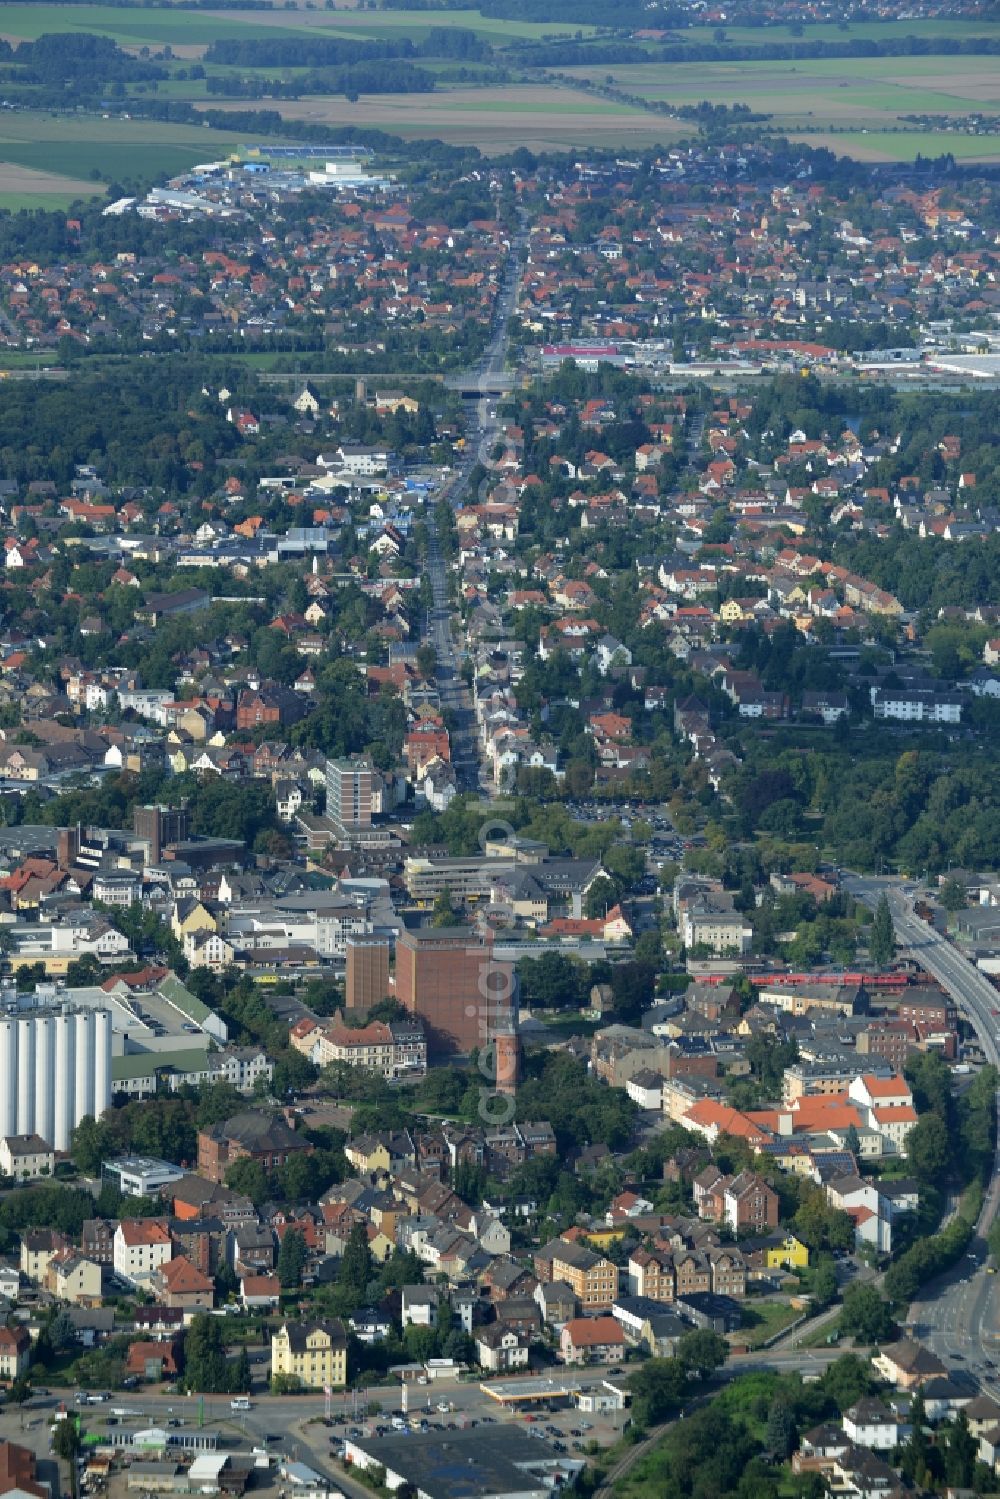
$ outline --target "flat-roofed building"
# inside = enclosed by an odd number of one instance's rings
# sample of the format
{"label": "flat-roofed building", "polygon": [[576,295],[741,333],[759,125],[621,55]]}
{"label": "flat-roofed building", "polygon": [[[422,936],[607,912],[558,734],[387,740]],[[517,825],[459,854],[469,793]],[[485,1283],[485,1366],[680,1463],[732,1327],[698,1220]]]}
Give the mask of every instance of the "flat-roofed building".
{"label": "flat-roofed building", "polygon": [[491,1042],[498,1030],[505,1027],[513,1011],[514,983],[512,965],[495,959],[492,939],[483,937],[466,927],[452,927],[402,932],[396,943],[396,997],[413,1016],[419,1016],[427,1028],[429,1052],[467,1054],[474,1047],[482,1048]]}
{"label": "flat-roofed building", "polygon": [[345,1001],[347,1010],[369,1010],[390,995],[389,968],[389,955],[390,945],[387,939],[373,936],[351,936],[346,939]]}

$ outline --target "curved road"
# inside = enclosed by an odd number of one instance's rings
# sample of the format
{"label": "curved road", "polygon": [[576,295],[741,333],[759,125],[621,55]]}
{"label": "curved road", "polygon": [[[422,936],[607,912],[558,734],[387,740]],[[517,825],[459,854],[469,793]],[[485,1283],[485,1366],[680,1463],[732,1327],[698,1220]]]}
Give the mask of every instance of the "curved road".
{"label": "curved road", "polygon": [[[997,1383],[997,1371],[988,1366],[1000,1355],[1000,1301],[997,1278],[986,1273],[987,1246],[985,1237],[1000,1207],[1000,1135],[993,1170],[967,1258],[928,1286],[923,1297],[911,1305],[908,1319],[909,1329],[939,1356],[959,1365],[966,1364],[982,1380]],[[915,914],[911,897],[905,888],[887,881],[854,877],[844,880],[844,888],[868,905],[875,905],[883,890],[887,896],[899,945],[940,984],[975,1031],[988,1063],[1000,1068],[1000,995],[986,977],[946,938]]]}

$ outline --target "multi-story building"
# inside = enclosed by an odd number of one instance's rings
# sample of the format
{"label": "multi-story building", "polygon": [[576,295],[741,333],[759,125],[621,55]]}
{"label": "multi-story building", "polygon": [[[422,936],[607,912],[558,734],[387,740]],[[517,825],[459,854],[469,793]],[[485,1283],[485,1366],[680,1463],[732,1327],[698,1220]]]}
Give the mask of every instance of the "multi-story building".
{"label": "multi-story building", "polygon": [[[858,1065],[855,1058],[844,1056],[824,1061],[807,1061],[800,1059],[785,1068],[783,1076],[782,1103],[787,1106],[802,1098],[831,1097],[844,1093],[858,1072]],[[871,1065],[871,1071],[876,1075],[888,1077],[892,1074],[892,1068],[875,1060]]]}
{"label": "multi-story building", "polygon": [[675,1267],[676,1293],[678,1297],[709,1293],[712,1285],[711,1267],[705,1254],[698,1250],[678,1250],[674,1257]]}
{"label": "multi-story building", "polygon": [[0,1137],[0,1171],[3,1175],[20,1181],[35,1179],[45,1176],[51,1176],[54,1170],[54,1151],[38,1134]]}
{"label": "multi-story building", "polygon": [[155,1271],[171,1259],[173,1251],[171,1235],[164,1222],[153,1219],[125,1220],[120,1222],[114,1236],[113,1263],[116,1276],[139,1289],[148,1287]]}
{"label": "multi-story building", "polygon": [[849,1016],[867,1014],[869,1006],[868,994],[859,984],[783,984],[779,982],[761,987],[758,992],[758,1001],[799,1017],[813,1011]]}
{"label": "multi-story building", "polygon": [[733,910],[719,910],[708,900],[689,905],[683,916],[683,940],[687,948],[705,947],[714,953],[734,953],[743,957],[751,952],[753,940],[753,928],[742,914]]}
{"label": "multi-story building", "polygon": [[152,1287],[162,1305],[187,1311],[210,1310],[214,1304],[214,1280],[184,1254],[175,1257],[156,1270],[152,1278]]}
{"label": "multi-story building", "polygon": [[286,1323],[271,1337],[271,1360],[272,1376],[288,1376],[298,1380],[307,1389],[340,1388],[346,1384],[348,1339],[343,1325],[337,1321],[309,1323],[303,1322]]}
{"label": "multi-story building", "polygon": [[874,1022],[856,1036],[856,1050],[859,1055],[877,1057],[898,1071],[902,1070],[911,1054],[919,1049],[916,1028],[907,1020],[900,1020]]}
{"label": "multi-story building", "polygon": [[31,1356],[31,1338],[26,1327],[22,1325],[16,1325],[12,1327],[0,1327],[0,1379],[12,1382],[25,1374],[29,1367]]}
{"label": "multi-story building", "polygon": [[345,1005],[348,1010],[368,1011],[389,995],[389,963],[390,943],[384,938],[373,936],[350,936],[346,939],[345,970]]}
{"label": "multi-story building", "polygon": [[723,1193],[723,1220],[735,1234],[750,1230],[758,1232],[777,1226],[779,1215],[779,1200],[777,1194],[761,1177],[752,1172],[744,1171],[728,1182]]}
{"label": "multi-story building", "polygon": [[87,1114],[97,1118],[111,1106],[112,1088],[111,1066],[112,1022],[110,1010],[58,1006],[0,1018],[0,1137],[37,1135],[57,1151],[69,1150],[72,1131]]}
{"label": "multi-story building", "polygon": [[378,773],[370,756],[359,756],[347,759],[335,759],[326,761],[326,813],[342,830],[360,830],[372,827],[373,808]]}
{"label": "multi-story building", "polygon": [[741,1298],[746,1295],[747,1268],[745,1259],[739,1250],[727,1247],[720,1247],[708,1251],[712,1290],[713,1294]]}
{"label": "multi-story building", "polygon": [[160,863],[163,848],[170,844],[186,840],[189,835],[189,817],[186,804],[182,802],[181,806],[177,808],[160,805],[136,805],[133,812],[133,826],[137,837],[147,841],[149,850],[147,864],[155,866]]}
{"label": "multi-story building", "polygon": [[871,694],[875,718],[909,722],[960,723],[963,701],[959,694],[939,692],[928,690],[906,689],[896,691],[883,688],[871,688]]}
{"label": "multi-story building", "polygon": [[418,1019],[388,1022],[372,1022],[363,1028],[351,1029],[338,1018],[324,1025],[313,1025],[306,1021],[299,1022],[292,1032],[292,1045],[320,1067],[338,1062],[380,1073],[386,1079],[423,1076],[427,1066],[427,1043],[423,1026]]}
{"label": "multi-story building", "polygon": [[504,1025],[514,1010],[514,985],[512,964],[499,962],[493,955],[492,938],[483,938],[464,926],[403,932],[396,943],[396,997],[412,1015],[420,1017],[427,1029],[429,1052],[468,1054],[474,1047],[485,1048]]}
{"label": "multi-story building", "polygon": [[56,1229],[26,1230],[20,1237],[20,1272],[29,1280],[37,1285],[44,1284],[50,1262],[56,1253],[67,1247],[67,1240]]}
{"label": "multi-story building", "polygon": [[656,1302],[671,1303],[676,1299],[676,1282],[673,1257],[671,1251],[642,1246],[629,1253],[628,1274],[630,1293]]}
{"label": "multi-story building", "polygon": [[778,1225],[779,1197],[760,1176],[747,1170],[734,1177],[725,1175],[715,1165],[707,1167],[694,1178],[693,1193],[700,1217],[709,1221],[725,1223],[734,1234],[750,1230],[761,1232]]}
{"label": "multi-story building", "polygon": [[404,861],[404,880],[409,897],[419,905],[431,905],[438,896],[447,889],[455,901],[477,900],[489,897],[494,883],[504,877],[512,877],[515,872],[515,862],[494,856],[476,855],[472,856],[428,857],[410,854]]}
{"label": "multi-story building", "polygon": [[563,1326],[560,1336],[560,1357],[567,1364],[594,1362],[608,1363],[623,1361],[625,1353],[625,1339],[621,1322],[612,1316],[573,1318]]}
{"label": "multi-story building", "polygon": [[111,1265],[113,1261],[113,1249],[114,1233],[117,1225],[110,1220],[95,1218],[83,1221],[81,1237],[81,1251],[87,1258],[100,1265]]}
{"label": "multi-story building", "polygon": [[50,1261],[46,1276],[46,1289],[58,1300],[80,1306],[95,1307],[102,1304],[103,1277],[101,1265],[72,1248],[67,1248],[57,1252]]}
{"label": "multi-story building", "polygon": [[262,1078],[270,1081],[274,1072],[274,1067],[265,1050],[255,1046],[240,1047],[232,1046],[212,1055],[210,1062],[211,1069],[217,1080],[230,1082],[233,1087],[242,1093],[252,1093],[257,1082]]}
{"label": "multi-story building", "polygon": [[534,1255],[535,1272],[541,1282],[562,1281],[571,1288],[580,1307],[587,1311],[610,1310],[617,1296],[619,1273],[614,1263],[584,1245],[564,1239],[555,1239]]}
{"label": "multi-story building", "polygon": [[268,1173],[282,1166],[294,1155],[301,1153],[311,1154],[314,1147],[280,1118],[264,1113],[248,1110],[220,1124],[198,1132],[198,1173],[213,1182],[224,1183],[227,1167],[238,1159],[257,1160]]}

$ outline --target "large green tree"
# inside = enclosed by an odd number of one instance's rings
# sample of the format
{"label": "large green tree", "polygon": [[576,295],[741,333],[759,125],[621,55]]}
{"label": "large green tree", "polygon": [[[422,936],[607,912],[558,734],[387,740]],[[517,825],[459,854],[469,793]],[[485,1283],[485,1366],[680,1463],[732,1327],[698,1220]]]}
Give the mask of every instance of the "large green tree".
{"label": "large green tree", "polygon": [[895,936],[891,912],[886,894],[882,892],[876,908],[869,944],[869,950],[872,963],[880,968],[886,967],[891,961],[895,952]]}
{"label": "large green tree", "polygon": [[300,1287],[302,1280],[302,1273],[307,1259],[307,1247],[302,1232],[295,1227],[287,1228],[282,1238],[277,1265],[277,1272],[280,1285],[284,1289],[294,1289]]}
{"label": "large green tree", "polygon": [[220,1319],[201,1312],[193,1318],[186,1335],[184,1345],[184,1371],[183,1380],[185,1388],[196,1393],[224,1393],[230,1390],[230,1374]]}

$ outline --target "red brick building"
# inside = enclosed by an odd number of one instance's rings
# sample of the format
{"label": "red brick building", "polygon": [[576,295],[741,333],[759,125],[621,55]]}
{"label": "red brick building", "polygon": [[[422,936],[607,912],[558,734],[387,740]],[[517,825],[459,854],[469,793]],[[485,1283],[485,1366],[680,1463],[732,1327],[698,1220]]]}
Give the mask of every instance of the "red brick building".
{"label": "red brick building", "polygon": [[240,731],[250,731],[260,726],[270,724],[291,725],[303,718],[309,710],[309,703],[304,699],[305,695],[286,687],[275,685],[264,685],[256,690],[248,689],[241,693],[237,703],[236,718],[236,728]]}
{"label": "red brick building", "polygon": [[224,1182],[227,1168],[237,1160],[248,1159],[259,1162],[267,1173],[284,1165],[292,1156],[299,1153],[311,1154],[314,1147],[280,1118],[253,1111],[246,1111],[220,1124],[198,1132],[198,1174],[213,1182]]}
{"label": "red brick building", "polygon": [[396,943],[396,996],[406,1009],[423,1020],[428,1032],[429,1051],[439,1054],[466,1054],[491,1042],[498,1030],[505,1030],[512,1010],[513,979],[512,965],[495,960],[491,938],[484,939],[468,928],[452,927],[402,932]]}

